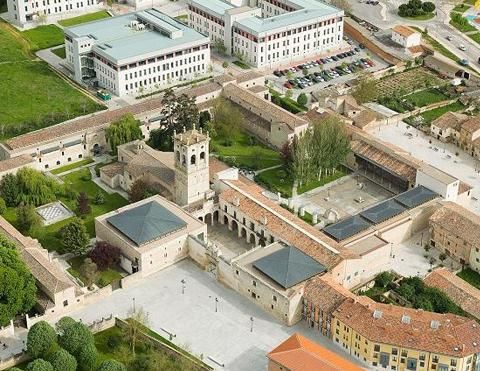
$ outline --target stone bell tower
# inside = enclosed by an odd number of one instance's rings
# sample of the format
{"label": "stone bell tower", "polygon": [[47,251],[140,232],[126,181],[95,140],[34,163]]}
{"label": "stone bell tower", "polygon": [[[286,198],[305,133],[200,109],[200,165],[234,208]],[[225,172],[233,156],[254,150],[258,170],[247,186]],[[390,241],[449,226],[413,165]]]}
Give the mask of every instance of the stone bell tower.
{"label": "stone bell tower", "polygon": [[190,204],[200,200],[204,200],[206,193],[210,190],[209,177],[209,136],[202,133],[202,130],[196,130],[194,125],[193,130],[185,131],[181,133],[174,133],[175,179],[175,201],[178,205],[182,206]]}

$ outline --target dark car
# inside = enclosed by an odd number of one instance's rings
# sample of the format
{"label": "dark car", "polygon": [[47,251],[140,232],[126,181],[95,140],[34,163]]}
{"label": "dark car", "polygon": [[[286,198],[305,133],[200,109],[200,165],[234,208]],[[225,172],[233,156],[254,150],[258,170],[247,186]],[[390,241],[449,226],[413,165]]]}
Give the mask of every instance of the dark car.
{"label": "dark car", "polygon": [[331,58],[335,61],[338,61],[340,59],[336,56],[332,56]]}
{"label": "dark car", "polygon": [[361,49],[365,49],[365,45],[361,43],[359,45],[360,50]]}
{"label": "dark car", "polygon": [[274,75],[278,77],[282,76],[281,72],[277,70],[273,72]]}
{"label": "dark car", "polygon": [[359,47],[355,47],[354,49],[357,53],[360,52],[360,48]]}

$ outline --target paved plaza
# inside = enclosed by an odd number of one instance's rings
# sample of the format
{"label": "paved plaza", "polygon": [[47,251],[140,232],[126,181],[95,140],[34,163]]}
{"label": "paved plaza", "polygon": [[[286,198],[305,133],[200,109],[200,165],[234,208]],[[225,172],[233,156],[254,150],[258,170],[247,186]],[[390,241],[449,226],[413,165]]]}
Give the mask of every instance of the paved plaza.
{"label": "paved plaza", "polygon": [[[299,207],[304,206],[307,211],[311,213],[315,212],[323,216],[326,210],[331,209],[337,212],[340,219],[356,214],[364,209],[393,196],[393,194],[380,186],[357,174],[351,174],[341,178],[324,186],[305,193],[294,198],[294,204]],[[362,202],[358,202],[361,198]]]}
{"label": "paved plaza", "polygon": [[[413,156],[442,170],[458,178],[473,187],[472,195],[472,199],[468,207],[473,211],[480,214],[480,174],[478,171],[480,168],[480,162],[464,152],[453,144],[448,143],[444,143],[402,122],[400,123],[383,126],[378,129],[372,130],[371,134],[382,140],[393,144],[409,152]],[[412,132],[413,136],[405,135]],[[454,154],[458,152],[458,157]],[[432,143],[428,143],[431,139]]]}
{"label": "paved plaza", "polygon": [[[72,313],[72,317],[80,319],[85,323],[90,323],[97,319],[112,315],[124,317],[132,307],[134,299],[137,309],[140,305],[149,314],[150,328],[167,337],[165,330],[176,335],[173,339],[174,343],[187,346],[190,351],[197,355],[203,354],[203,359],[217,369],[232,370],[265,370],[267,365],[266,354],[290,335],[297,331],[349,359],[354,360],[328,339],[320,335],[316,330],[310,329],[303,323],[292,327],[283,326],[272,317],[245,298],[220,284],[207,273],[199,268],[190,260],[185,260],[143,280],[136,286],[115,291],[111,296],[95,304]],[[225,365],[223,369],[208,358],[208,356]],[[186,281],[185,292],[182,296],[182,278]],[[215,298],[219,299],[217,312],[215,312]],[[251,317],[253,317],[253,332],[251,332]]]}

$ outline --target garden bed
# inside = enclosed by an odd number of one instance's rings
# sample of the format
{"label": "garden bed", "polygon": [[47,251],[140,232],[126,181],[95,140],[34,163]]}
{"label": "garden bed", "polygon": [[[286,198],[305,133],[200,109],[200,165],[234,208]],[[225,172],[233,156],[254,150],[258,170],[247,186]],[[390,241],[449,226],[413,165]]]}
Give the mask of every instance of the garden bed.
{"label": "garden bed", "polygon": [[110,14],[106,11],[97,11],[99,12],[95,12],[67,19],[61,20],[57,23],[65,27],[69,27],[80,24],[111,17],[110,16]]}
{"label": "garden bed", "polygon": [[243,62],[239,60],[235,60],[237,61],[233,61],[232,63],[239,67],[243,69],[250,69],[250,66],[244,62]]}

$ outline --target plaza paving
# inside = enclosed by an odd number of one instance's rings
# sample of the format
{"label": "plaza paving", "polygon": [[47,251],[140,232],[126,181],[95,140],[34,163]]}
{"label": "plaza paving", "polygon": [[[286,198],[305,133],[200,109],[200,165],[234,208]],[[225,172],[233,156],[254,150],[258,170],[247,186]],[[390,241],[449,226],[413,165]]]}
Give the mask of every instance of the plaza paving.
{"label": "plaza paving", "polygon": [[[472,199],[468,207],[473,211],[480,214],[480,174],[478,171],[480,168],[480,162],[469,155],[451,143],[444,143],[402,122],[401,123],[388,125],[371,131],[371,134],[382,140],[393,144],[409,152],[413,156],[442,170],[458,178],[473,187],[472,194]],[[412,136],[405,135],[412,132]],[[458,157],[454,154],[458,152]],[[431,145],[428,140],[432,141]]]}
{"label": "plaza paving", "polygon": [[[80,319],[85,323],[90,323],[99,318],[112,315],[124,317],[132,307],[134,297],[136,307],[142,306],[149,315],[151,328],[163,335],[168,336],[162,329],[175,334],[174,343],[187,346],[190,351],[197,355],[203,354],[204,360],[217,369],[234,370],[265,370],[267,365],[267,353],[294,332],[298,331],[339,354],[352,360],[343,350],[321,335],[315,330],[310,329],[303,323],[289,328],[282,325],[246,298],[223,286],[207,273],[201,270],[191,260],[185,260],[143,280],[136,286],[115,291],[111,296],[95,304],[72,313],[72,317]],[[220,363],[225,363],[223,369],[207,358],[212,357]],[[182,278],[186,281],[185,294],[182,295]],[[218,312],[215,312],[215,298],[219,298]],[[252,333],[250,317],[254,317]]]}

